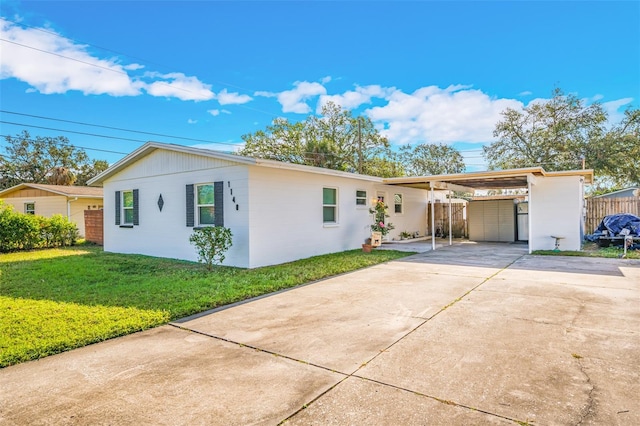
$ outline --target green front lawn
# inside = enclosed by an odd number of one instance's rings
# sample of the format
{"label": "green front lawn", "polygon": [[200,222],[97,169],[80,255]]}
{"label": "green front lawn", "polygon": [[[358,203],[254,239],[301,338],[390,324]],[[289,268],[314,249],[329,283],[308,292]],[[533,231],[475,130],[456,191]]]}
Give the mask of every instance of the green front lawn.
{"label": "green front lawn", "polygon": [[207,272],[203,266],[195,263],[136,255],[105,253],[98,247],[82,246],[0,255],[0,367],[39,358],[104,340],[157,326],[179,318],[260,295],[406,256],[411,253],[388,251],[375,251],[367,254],[357,250],[315,257],[285,264],[249,270],[219,266],[212,272]]}

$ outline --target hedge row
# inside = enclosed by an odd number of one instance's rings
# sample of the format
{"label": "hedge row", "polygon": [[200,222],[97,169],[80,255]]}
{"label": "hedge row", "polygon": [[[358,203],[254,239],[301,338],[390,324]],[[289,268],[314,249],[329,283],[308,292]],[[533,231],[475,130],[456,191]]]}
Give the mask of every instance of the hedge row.
{"label": "hedge row", "polygon": [[62,246],[74,245],[78,238],[78,228],[69,219],[59,214],[53,216],[49,218],[37,215],[25,214],[16,212],[11,205],[6,205],[0,200],[0,252],[5,252]]}

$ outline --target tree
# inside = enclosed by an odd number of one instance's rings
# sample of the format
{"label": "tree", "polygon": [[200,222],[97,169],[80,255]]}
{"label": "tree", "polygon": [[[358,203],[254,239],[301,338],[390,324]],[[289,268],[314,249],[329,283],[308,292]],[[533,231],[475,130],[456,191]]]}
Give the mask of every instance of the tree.
{"label": "tree", "polygon": [[552,93],[552,98],[547,101],[533,103],[520,110],[509,108],[502,112],[503,119],[496,124],[494,135],[499,140],[483,148],[483,154],[489,164],[489,169],[502,169],[541,166],[550,171],[578,169],[582,167],[583,159],[587,168],[594,168],[598,182],[608,185],[624,185],[638,182],[637,157],[640,149],[639,136],[640,116],[637,109],[628,109],[622,122],[606,129],[607,116],[606,112],[598,102],[587,106],[573,94],[566,95],[557,87]]}
{"label": "tree", "polygon": [[70,144],[66,137],[31,137],[27,130],[13,137],[7,135],[5,139],[8,145],[5,149],[6,155],[0,156],[0,188],[4,189],[22,183],[48,183],[62,185],[85,184],[87,180],[106,168],[108,164],[101,160],[90,161],[85,151]]}
{"label": "tree", "polygon": [[640,109],[627,109],[620,123],[615,125],[601,138],[594,141],[588,147],[585,155],[587,166],[596,170],[597,183],[596,187],[619,189],[629,186],[635,186],[640,185],[640,167],[637,162],[640,157]]}
{"label": "tree", "polygon": [[109,166],[108,162],[104,160],[93,160],[92,162],[83,164],[79,167],[75,175],[76,179],[75,184],[78,185],[85,186],[89,180],[106,170]]}
{"label": "tree", "polygon": [[595,139],[601,138],[605,132],[604,125],[608,116],[598,102],[586,107],[575,95],[566,95],[557,87],[552,93],[552,97],[549,101],[532,103],[520,111],[508,107],[502,114],[504,119],[496,124],[494,135],[498,140],[489,146],[483,148],[483,154],[488,161],[490,169],[499,169],[542,166],[547,170],[566,170],[580,167],[587,145]]}
{"label": "tree", "polygon": [[419,176],[436,175],[452,173],[461,173],[465,171],[464,159],[460,152],[454,148],[450,146],[439,144],[430,144],[426,143],[413,146],[409,145],[402,146],[400,157],[407,176]]}
{"label": "tree", "polygon": [[239,153],[243,155],[340,170],[377,175],[385,175],[397,173],[401,168],[399,164],[394,164],[388,140],[380,135],[370,119],[362,117],[353,117],[352,113],[329,101],[323,107],[320,116],[309,116],[304,122],[292,123],[283,118],[277,119],[265,130],[241,136],[246,145]]}

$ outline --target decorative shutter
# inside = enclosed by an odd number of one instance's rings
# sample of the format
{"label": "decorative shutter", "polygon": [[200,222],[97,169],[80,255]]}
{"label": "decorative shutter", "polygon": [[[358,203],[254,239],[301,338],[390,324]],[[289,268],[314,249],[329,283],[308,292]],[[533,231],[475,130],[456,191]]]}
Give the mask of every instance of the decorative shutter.
{"label": "decorative shutter", "polygon": [[186,227],[194,227],[195,220],[194,213],[194,184],[187,184],[186,187]]}
{"label": "decorative shutter", "polygon": [[120,226],[121,222],[121,192],[119,191],[115,191],[115,224]]}
{"label": "decorative shutter", "polygon": [[133,193],[133,225],[139,225],[139,190],[134,188]]}
{"label": "decorative shutter", "polygon": [[224,198],[223,195],[224,185],[224,181],[214,182],[214,202],[215,206],[214,213],[214,226],[224,226],[224,217],[223,219],[224,208],[223,203]]}

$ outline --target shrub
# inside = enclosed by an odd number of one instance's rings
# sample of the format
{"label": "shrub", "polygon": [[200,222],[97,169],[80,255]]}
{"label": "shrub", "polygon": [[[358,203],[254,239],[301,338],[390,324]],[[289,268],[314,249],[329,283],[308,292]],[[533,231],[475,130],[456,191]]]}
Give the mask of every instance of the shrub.
{"label": "shrub", "polygon": [[37,215],[25,214],[15,211],[11,205],[7,205],[0,201],[0,252],[6,252],[58,246],[59,245],[74,245],[78,237],[77,226],[62,215],[55,215],[51,218],[47,218]]}
{"label": "shrub", "polygon": [[220,264],[224,261],[226,251],[232,246],[232,234],[230,229],[223,227],[216,226],[214,227],[207,227],[195,229],[189,239],[190,243],[196,247],[198,256],[198,261],[204,263],[208,270],[212,270],[213,264]]}
{"label": "shrub", "polygon": [[55,214],[48,221],[49,246],[67,246],[74,245],[78,237],[78,231],[76,226],[67,218],[59,214]]}

